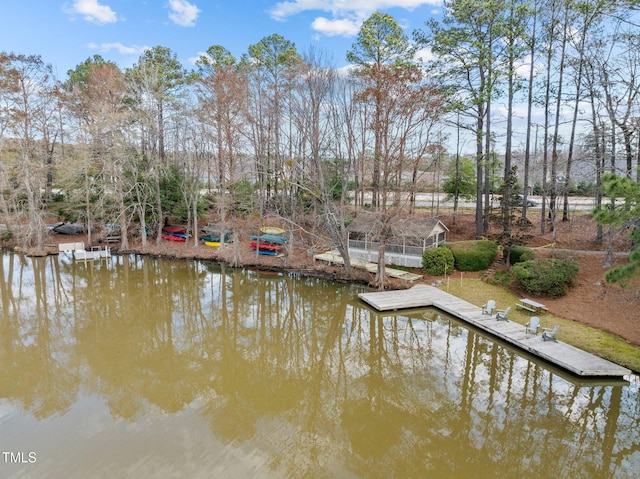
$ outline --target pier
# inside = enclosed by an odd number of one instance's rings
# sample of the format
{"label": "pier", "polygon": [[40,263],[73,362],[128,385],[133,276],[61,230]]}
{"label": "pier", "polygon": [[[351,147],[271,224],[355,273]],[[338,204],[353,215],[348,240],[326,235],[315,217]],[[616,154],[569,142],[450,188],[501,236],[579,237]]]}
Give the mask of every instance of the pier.
{"label": "pier", "polygon": [[90,248],[89,250],[85,249],[84,242],[74,242],[70,243],[60,243],[58,246],[58,251],[67,253],[72,252],[74,259],[78,261],[86,261],[98,259],[106,259],[111,257],[111,251],[110,247],[99,247],[95,246]]}
{"label": "pier", "polygon": [[366,293],[359,293],[360,299],[379,311],[394,311],[404,309],[427,307],[434,307],[522,350],[573,374],[585,378],[610,378],[621,377],[631,374],[630,370],[580,349],[560,341],[543,341],[540,334],[526,333],[523,325],[510,321],[497,321],[495,315],[482,314],[482,307],[474,305],[434,287],[420,284],[406,290],[400,290]]}

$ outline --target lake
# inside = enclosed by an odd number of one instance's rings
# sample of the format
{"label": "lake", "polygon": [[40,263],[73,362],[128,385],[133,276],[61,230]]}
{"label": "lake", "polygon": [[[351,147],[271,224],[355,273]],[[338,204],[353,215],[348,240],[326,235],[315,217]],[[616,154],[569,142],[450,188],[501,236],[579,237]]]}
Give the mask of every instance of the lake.
{"label": "lake", "polygon": [[5,478],[444,478],[636,478],[640,469],[640,380],[634,375],[618,382],[584,382],[486,337],[434,308],[379,314],[362,303],[356,295],[366,288],[295,275],[232,269],[215,263],[123,255],[92,263],[77,262],[65,254],[36,259],[4,252],[0,257],[0,477]]}

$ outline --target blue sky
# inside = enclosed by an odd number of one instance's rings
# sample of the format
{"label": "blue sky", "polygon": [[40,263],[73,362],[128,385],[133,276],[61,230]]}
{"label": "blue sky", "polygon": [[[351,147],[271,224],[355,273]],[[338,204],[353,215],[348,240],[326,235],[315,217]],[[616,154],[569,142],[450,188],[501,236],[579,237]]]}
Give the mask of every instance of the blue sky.
{"label": "blue sky", "polygon": [[414,29],[424,27],[424,21],[441,11],[442,0],[132,0],[0,0],[0,50],[28,55],[40,55],[45,62],[52,64],[60,80],[65,80],[67,71],[97,53],[126,69],[136,63],[143,49],[160,45],[170,48],[186,68],[191,68],[194,59],[212,45],[221,44],[239,58],[249,46],[276,32],[294,43],[300,52],[313,48],[327,55],[337,68],[346,65],[345,55],[352,45],[362,21],[376,10],[391,14],[410,36]]}

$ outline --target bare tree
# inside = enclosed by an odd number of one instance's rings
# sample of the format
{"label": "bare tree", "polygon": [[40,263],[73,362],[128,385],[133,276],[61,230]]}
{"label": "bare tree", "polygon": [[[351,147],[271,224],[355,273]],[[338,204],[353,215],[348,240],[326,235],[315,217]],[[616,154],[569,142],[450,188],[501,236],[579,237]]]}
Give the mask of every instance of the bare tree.
{"label": "bare tree", "polygon": [[[26,217],[29,226],[20,237],[24,247],[34,247],[37,253],[42,251],[44,246],[44,220],[43,199],[47,186],[51,168],[52,140],[59,133],[52,133],[58,126],[58,122],[53,120],[52,109],[55,109],[54,82],[52,67],[44,62],[39,56],[26,56],[13,53],[5,56],[5,66],[0,72],[2,76],[0,83],[2,87],[2,95],[7,108],[5,130],[14,137],[18,147],[19,156],[14,159],[14,179],[20,191],[26,199]],[[20,205],[14,204],[14,210],[21,211]]]}

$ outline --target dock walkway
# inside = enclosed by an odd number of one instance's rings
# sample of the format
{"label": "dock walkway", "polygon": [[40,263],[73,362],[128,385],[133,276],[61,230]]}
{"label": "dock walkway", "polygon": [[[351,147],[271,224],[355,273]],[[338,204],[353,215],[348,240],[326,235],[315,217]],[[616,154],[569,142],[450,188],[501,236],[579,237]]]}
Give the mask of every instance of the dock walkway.
{"label": "dock walkway", "polygon": [[433,306],[482,330],[514,346],[576,375],[582,377],[600,378],[605,377],[621,377],[631,374],[630,370],[575,347],[559,341],[543,341],[540,335],[525,333],[525,327],[512,321],[499,321],[493,316],[482,314],[482,308],[474,305],[434,287],[420,284],[406,290],[360,293],[359,296],[363,301],[379,311],[386,311]]}
{"label": "dock walkway", "polygon": [[[388,277],[403,279],[412,282],[418,279],[422,279],[422,275],[387,267],[385,267],[385,272]],[[313,255],[314,260],[319,260],[334,264],[344,265],[344,261],[341,255],[336,251],[330,251],[326,253]],[[377,273],[378,264],[357,259],[352,258],[350,261],[352,267],[365,270],[373,273]]]}

